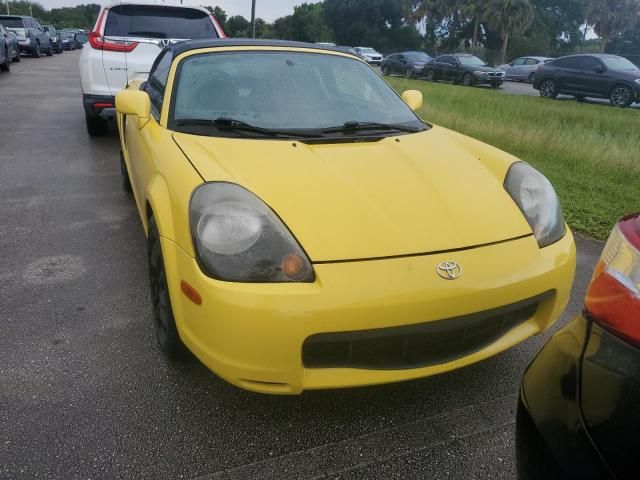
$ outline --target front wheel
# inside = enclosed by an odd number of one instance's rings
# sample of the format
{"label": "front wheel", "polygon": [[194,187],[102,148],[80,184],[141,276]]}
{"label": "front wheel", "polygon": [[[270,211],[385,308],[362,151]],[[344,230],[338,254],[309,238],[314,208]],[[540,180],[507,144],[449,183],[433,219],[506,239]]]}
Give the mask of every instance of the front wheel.
{"label": "front wheel", "polygon": [[50,43],[49,49],[46,52],[46,56],[53,56],[53,48]]}
{"label": "front wheel", "polygon": [[407,79],[413,79],[414,77],[414,75],[412,69],[408,68],[404,70],[404,77]]}
{"label": "front wheel", "polygon": [[529,83],[533,83],[535,79],[535,72],[531,72],[528,77],[528,81]]}
{"label": "front wheel", "polygon": [[389,72],[388,67],[384,66],[380,68],[383,76],[389,76]]}
{"label": "front wheel", "polygon": [[435,80],[435,74],[433,70],[429,70],[426,72],[425,79],[430,82],[436,81]]}
{"label": "front wheel", "polygon": [[616,107],[623,108],[628,107],[632,103],[633,99],[633,93],[631,90],[631,88],[625,85],[617,85],[612,91],[610,97],[610,104]]}
{"label": "front wheel", "polygon": [[552,99],[557,97],[558,93],[556,84],[554,80],[548,79],[543,81],[540,85],[540,95],[545,98],[550,98]]}
{"label": "front wheel", "polygon": [[154,217],[150,216],[148,230],[148,260],[150,289],[152,305],[152,311],[156,336],[159,345],[167,358],[174,359],[184,354],[185,348],[179,336],[172,309],[161,245],[159,232]]}
{"label": "front wheel", "polygon": [[473,86],[473,76],[469,73],[468,73],[464,75],[463,80],[463,85],[468,87]]}

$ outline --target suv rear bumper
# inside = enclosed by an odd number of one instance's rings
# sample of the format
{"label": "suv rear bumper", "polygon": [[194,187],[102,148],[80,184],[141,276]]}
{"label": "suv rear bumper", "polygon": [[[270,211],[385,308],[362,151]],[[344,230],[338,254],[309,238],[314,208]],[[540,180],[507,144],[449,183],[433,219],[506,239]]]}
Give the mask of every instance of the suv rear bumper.
{"label": "suv rear bumper", "polygon": [[88,116],[96,118],[111,118],[115,117],[115,97],[111,96],[97,95],[83,94],[83,104],[85,112]]}

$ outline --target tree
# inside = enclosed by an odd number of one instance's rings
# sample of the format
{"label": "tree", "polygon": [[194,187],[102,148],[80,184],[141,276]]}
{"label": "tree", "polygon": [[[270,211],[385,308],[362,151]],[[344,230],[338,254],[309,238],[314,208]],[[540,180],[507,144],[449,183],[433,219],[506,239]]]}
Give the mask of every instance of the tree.
{"label": "tree", "polygon": [[501,33],[502,39],[502,45],[499,62],[504,64],[509,38],[514,32],[525,32],[534,20],[534,10],[532,5],[529,0],[489,0],[487,15],[489,25]]}
{"label": "tree", "polygon": [[213,7],[209,6],[203,7],[208,10],[216,19],[222,28],[226,33],[226,29],[227,13],[223,9],[218,6]]}
{"label": "tree", "polygon": [[242,16],[233,16],[228,18],[226,22],[226,29],[225,33],[230,37],[247,38],[251,36],[251,23],[247,19]]}
{"label": "tree", "polygon": [[586,25],[592,25],[596,34],[603,39],[602,49],[605,50],[610,40],[623,33],[634,25],[640,14],[640,0],[585,0],[585,21]]}

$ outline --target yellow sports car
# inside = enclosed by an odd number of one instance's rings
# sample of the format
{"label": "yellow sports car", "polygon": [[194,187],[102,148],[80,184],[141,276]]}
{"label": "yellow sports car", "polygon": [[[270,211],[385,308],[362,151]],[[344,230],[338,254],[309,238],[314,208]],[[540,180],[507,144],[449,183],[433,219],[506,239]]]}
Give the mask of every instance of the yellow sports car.
{"label": "yellow sports car", "polygon": [[116,96],[124,188],[132,190],[148,239],[148,259],[155,326],[160,346],[171,357],[186,347],[215,373],[239,387],[263,393],[296,394],[304,390],[371,385],[417,378],[453,370],[495,355],[552,325],[567,304],[575,268],[575,245],[550,182],[530,165],[476,140],[425,122],[413,112],[422,106],[422,93],[408,90],[401,97],[361,59],[335,49],[300,43],[230,39],[182,42],[161,51],[146,82],[133,84]]}

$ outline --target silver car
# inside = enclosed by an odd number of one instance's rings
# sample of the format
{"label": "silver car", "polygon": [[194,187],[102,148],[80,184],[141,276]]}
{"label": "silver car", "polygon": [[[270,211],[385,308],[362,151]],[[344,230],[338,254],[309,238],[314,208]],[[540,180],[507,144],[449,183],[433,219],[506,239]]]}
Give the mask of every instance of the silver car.
{"label": "silver car", "polygon": [[15,35],[7,30],[4,26],[0,24],[0,70],[9,72],[12,61],[16,62],[20,61],[18,44]]}
{"label": "silver car", "polygon": [[496,68],[504,71],[506,74],[506,79],[509,80],[527,81],[533,83],[535,77],[535,73],[539,66],[552,60],[552,58],[536,56],[530,56],[526,57],[521,57],[511,62],[511,63],[502,65]]}

